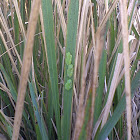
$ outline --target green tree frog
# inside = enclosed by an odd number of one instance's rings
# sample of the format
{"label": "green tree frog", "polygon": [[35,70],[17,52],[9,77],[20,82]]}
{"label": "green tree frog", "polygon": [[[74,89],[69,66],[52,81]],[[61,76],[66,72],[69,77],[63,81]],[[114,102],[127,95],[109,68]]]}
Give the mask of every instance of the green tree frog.
{"label": "green tree frog", "polygon": [[67,75],[69,78],[72,77],[73,73],[73,65],[71,63],[69,66],[68,64]]}
{"label": "green tree frog", "polygon": [[71,79],[67,80],[67,81],[65,85],[65,89],[67,90],[70,90],[72,87],[72,80]]}
{"label": "green tree frog", "polygon": [[69,65],[71,64],[72,60],[72,56],[69,51],[67,54],[66,52],[66,64]]}

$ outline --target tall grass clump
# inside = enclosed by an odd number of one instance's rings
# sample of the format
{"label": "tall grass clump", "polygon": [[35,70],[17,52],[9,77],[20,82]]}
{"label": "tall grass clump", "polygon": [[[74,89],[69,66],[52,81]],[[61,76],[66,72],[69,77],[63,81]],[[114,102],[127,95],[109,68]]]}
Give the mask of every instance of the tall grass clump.
{"label": "tall grass clump", "polygon": [[140,139],[140,60],[140,23],[139,19],[140,15],[140,4],[138,0],[70,0],[0,0],[0,139],[25,140],[101,140],[109,139],[110,140],[117,140],[132,139],[136,140]]}

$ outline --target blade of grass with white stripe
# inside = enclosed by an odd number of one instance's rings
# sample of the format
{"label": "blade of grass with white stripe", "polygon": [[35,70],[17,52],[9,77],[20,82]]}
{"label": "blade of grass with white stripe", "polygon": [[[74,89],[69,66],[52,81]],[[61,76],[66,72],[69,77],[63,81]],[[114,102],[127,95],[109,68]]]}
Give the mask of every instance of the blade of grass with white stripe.
{"label": "blade of grass with white stripe", "polygon": [[[73,86],[73,75],[69,78],[67,72],[68,66],[69,65],[65,64],[64,87],[64,93],[63,97],[64,103],[63,105],[64,107],[62,119],[62,130],[63,134],[62,139],[64,140],[68,140],[70,139],[71,125],[71,117],[72,107],[71,109],[72,104]],[[71,0],[70,2],[68,14],[67,34],[66,41],[66,56],[69,52],[72,57],[71,63],[74,67],[75,58],[75,54],[76,42],[77,31],[78,17],[79,1],[77,0]],[[66,89],[66,85],[69,79],[70,81],[71,79],[72,83],[72,87],[68,89]],[[65,58],[65,62],[66,64],[66,60]]]}
{"label": "blade of grass with white stripe", "polygon": [[56,58],[55,44],[54,33],[54,29],[53,16],[52,1],[50,0],[42,0],[42,5],[43,21],[45,26],[44,26],[46,42],[47,50],[47,56],[49,72],[51,88],[52,92],[53,96],[52,94],[53,99],[52,100],[54,108],[55,113],[56,123],[58,139],[61,139],[61,135],[60,116],[59,99],[58,82],[58,75],[57,71]]}

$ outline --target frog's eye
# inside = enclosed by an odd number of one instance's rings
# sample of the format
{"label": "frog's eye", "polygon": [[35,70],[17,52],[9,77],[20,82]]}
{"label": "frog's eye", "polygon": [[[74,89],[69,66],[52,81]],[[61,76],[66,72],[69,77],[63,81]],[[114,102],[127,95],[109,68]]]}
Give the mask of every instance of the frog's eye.
{"label": "frog's eye", "polygon": [[73,65],[71,63],[69,66],[68,64],[67,75],[69,77],[71,77],[73,74]]}
{"label": "frog's eye", "polygon": [[69,65],[71,64],[72,60],[72,56],[69,51],[67,54],[66,52],[66,64]]}
{"label": "frog's eye", "polygon": [[67,90],[70,90],[72,87],[72,80],[71,79],[67,80],[67,81],[65,85],[65,89]]}

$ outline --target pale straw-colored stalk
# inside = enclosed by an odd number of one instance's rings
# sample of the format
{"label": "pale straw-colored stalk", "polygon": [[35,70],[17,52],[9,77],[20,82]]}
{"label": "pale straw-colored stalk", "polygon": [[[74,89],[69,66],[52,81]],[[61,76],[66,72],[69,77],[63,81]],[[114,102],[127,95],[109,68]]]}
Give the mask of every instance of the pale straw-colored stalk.
{"label": "pale straw-colored stalk", "polygon": [[124,61],[125,77],[125,87],[126,99],[126,103],[127,119],[127,137],[128,135],[127,139],[130,140],[131,140],[131,95],[130,80],[130,58],[129,53],[128,38],[128,23],[127,16],[128,18],[127,13],[127,0],[120,0],[120,7],[121,19],[122,31],[123,43],[123,47]]}

